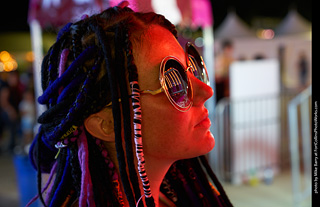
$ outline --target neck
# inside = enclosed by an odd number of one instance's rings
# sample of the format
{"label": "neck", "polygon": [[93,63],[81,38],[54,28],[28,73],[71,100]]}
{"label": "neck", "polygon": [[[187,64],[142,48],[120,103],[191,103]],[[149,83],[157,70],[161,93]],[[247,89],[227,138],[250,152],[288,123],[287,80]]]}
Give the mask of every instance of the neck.
{"label": "neck", "polygon": [[163,160],[163,158],[159,158],[150,156],[145,156],[145,167],[146,171],[149,181],[152,195],[154,199],[156,206],[157,207],[159,206],[159,200],[160,186],[165,175],[173,162],[167,160]]}
{"label": "neck", "polygon": [[[152,195],[154,199],[156,207],[159,207],[159,200],[160,186],[165,175],[170,167],[174,161],[170,160],[165,160],[165,159],[152,156],[145,155],[144,157],[145,161],[145,168],[149,181]],[[111,144],[105,143],[106,148],[107,147],[110,157],[113,161],[118,172],[119,174],[119,168],[118,163],[116,160],[116,152],[115,147]],[[121,188],[123,196],[124,203],[126,207],[129,206],[127,199],[123,190],[122,184],[121,183]],[[141,195],[144,195],[143,187],[142,188],[142,183],[139,175],[138,174],[139,178],[141,193]],[[140,201],[140,202],[144,202],[145,198],[144,196],[143,197]],[[137,162],[135,165],[137,166]]]}

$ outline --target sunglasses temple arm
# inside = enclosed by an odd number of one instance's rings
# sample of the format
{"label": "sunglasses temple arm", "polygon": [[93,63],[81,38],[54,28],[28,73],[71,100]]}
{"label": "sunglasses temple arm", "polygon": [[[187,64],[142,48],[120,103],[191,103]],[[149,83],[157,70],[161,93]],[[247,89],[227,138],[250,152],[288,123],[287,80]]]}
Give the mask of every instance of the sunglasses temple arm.
{"label": "sunglasses temple arm", "polygon": [[152,95],[156,95],[163,92],[163,88],[162,87],[156,90],[140,90],[140,93],[147,93]]}

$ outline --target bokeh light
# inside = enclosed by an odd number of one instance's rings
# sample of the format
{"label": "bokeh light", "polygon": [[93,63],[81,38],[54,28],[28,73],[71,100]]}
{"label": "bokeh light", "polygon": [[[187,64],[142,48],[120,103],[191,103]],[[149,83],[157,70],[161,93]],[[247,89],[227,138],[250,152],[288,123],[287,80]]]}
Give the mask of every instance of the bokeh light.
{"label": "bokeh light", "polygon": [[26,53],[25,58],[28,62],[33,62],[34,60],[34,53],[31,51],[30,51]]}
{"label": "bokeh light", "polygon": [[8,72],[13,71],[17,69],[18,65],[17,61],[15,60],[9,52],[5,51],[1,51],[0,54],[0,72]]}
{"label": "bokeh light", "polygon": [[275,34],[273,30],[271,29],[261,29],[257,31],[257,34],[258,38],[263,39],[269,40],[274,38]]}

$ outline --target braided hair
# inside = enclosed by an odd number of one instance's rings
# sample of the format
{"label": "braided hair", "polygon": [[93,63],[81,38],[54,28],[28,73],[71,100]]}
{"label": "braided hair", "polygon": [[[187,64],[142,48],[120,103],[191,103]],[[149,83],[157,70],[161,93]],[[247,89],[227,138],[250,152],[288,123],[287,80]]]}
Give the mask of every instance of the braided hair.
{"label": "braided hair", "polygon": [[[44,206],[70,206],[77,201],[80,206],[123,206],[123,195],[127,198],[128,202],[131,207],[135,206],[141,196],[138,177],[134,161],[132,141],[133,136],[132,121],[132,109],[139,100],[133,97],[130,102],[129,98],[128,83],[133,83],[138,87],[138,76],[132,52],[132,41],[137,41],[146,27],[153,24],[159,25],[167,29],[177,38],[177,32],[174,26],[161,15],[153,13],[143,13],[135,12],[126,6],[114,6],[100,13],[83,19],[77,22],[68,24],[58,33],[56,42],[49,50],[42,63],[41,76],[41,85],[44,92],[38,99],[39,104],[46,105],[48,109],[37,119],[40,125],[39,130],[32,144],[29,155],[32,164],[38,172],[38,195]],[[161,186],[162,193],[178,206],[208,206],[222,206],[221,202],[226,202],[227,206],[231,206],[221,186],[216,184],[217,180],[214,175],[204,157],[177,161],[169,170]],[[115,142],[119,167],[119,176],[102,141],[92,136],[84,127],[84,120],[90,115],[98,112],[111,102],[114,120]],[[145,186],[146,203],[148,207],[155,205],[152,194],[147,195],[149,186]],[[208,173],[223,197],[222,201],[213,190],[207,178]],[[50,173],[47,185],[42,189],[41,173]],[[120,178],[125,195],[121,194],[119,180]],[[46,198],[43,197],[43,191],[47,191]],[[125,132],[122,139],[122,127]],[[139,202],[139,206],[143,206],[143,202]]]}

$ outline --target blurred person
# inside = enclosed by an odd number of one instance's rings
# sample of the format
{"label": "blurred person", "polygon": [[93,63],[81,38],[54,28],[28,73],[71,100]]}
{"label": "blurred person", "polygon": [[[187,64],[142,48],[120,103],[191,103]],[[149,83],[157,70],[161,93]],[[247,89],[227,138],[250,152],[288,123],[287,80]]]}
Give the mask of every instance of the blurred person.
{"label": "blurred person", "polygon": [[[3,139],[3,135],[5,123],[4,117],[3,119],[2,114],[3,109],[2,108],[0,103],[0,143],[2,143]],[[7,84],[4,78],[4,73],[2,72],[0,72],[0,92],[1,94],[1,89],[7,85]],[[2,147],[0,144],[0,152],[2,151]]]}
{"label": "blurred person", "polygon": [[227,39],[228,40],[223,40],[221,44],[221,51],[217,56],[216,58],[215,73],[216,92],[217,102],[223,98],[225,97],[229,97],[229,71],[231,63],[234,61],[233,53],[233,49],[234,50],[232,41]]}
{"label": "blurred person", "polygon": [[21,127],[22,135],[21,146],[25,153],[28,153],[28,149],[33,139],[33,134],[34,126],[36,122],[36,114],[35,107],[34,92],[33,88],[28,88],[23,94],[23,98],[19,105],[19,110],[21,117]]}
{"label": "blurred person", "polygon": [[257,53],[253,56],[253,60],[261,60],[266,59],[265,55],[261,53]]}
{"label": "blurred person", "polygon": [[19,79],[19,71],[12,71],[8,73],[7,78],[7,82],[1,87],[0,96],[0,105],[2,110],[1,113],[1,118],[4,124],[4,127],[8,128],[10,134],[8,150],[12,153],[16,144],[18,138],[20,127],[20,122],[19,105],[22,99],[23,86]]}
{"label": "blurred person", "polygon": [[308,84],[308,61],[306,55],[304,51],[302,51],[301,53],[300,51],[298,62],[299,81],[300,87],[305,88]]}
{"label": "blurred person", "polygon": [[[49,107],[38,119],[40,125],[39,130],[30,149],[30,158],[33,165],[38,171],[39,196],[44,206],[132,206],[161,206],[232,206],[222,187],[210,167],[204,155],[214,148],[214,138],[209,130],[211,124],[204,104],[214,93],[209,85],[207,70],[201,57],[192,44],[187,44],[185,50],[178,44],[176,27],[162,16],[155,13],[139,13],[130,9],[127,2],[123,2],[118,6],[112,7],[99,14],[84,18],[77,22],[68,24],[59,32],[56,43],[49,50],[42,63],[41,80],[44,93],[38,98],[38,102]],[[47,183],[41,190],[41,173],[50,173]]]}

